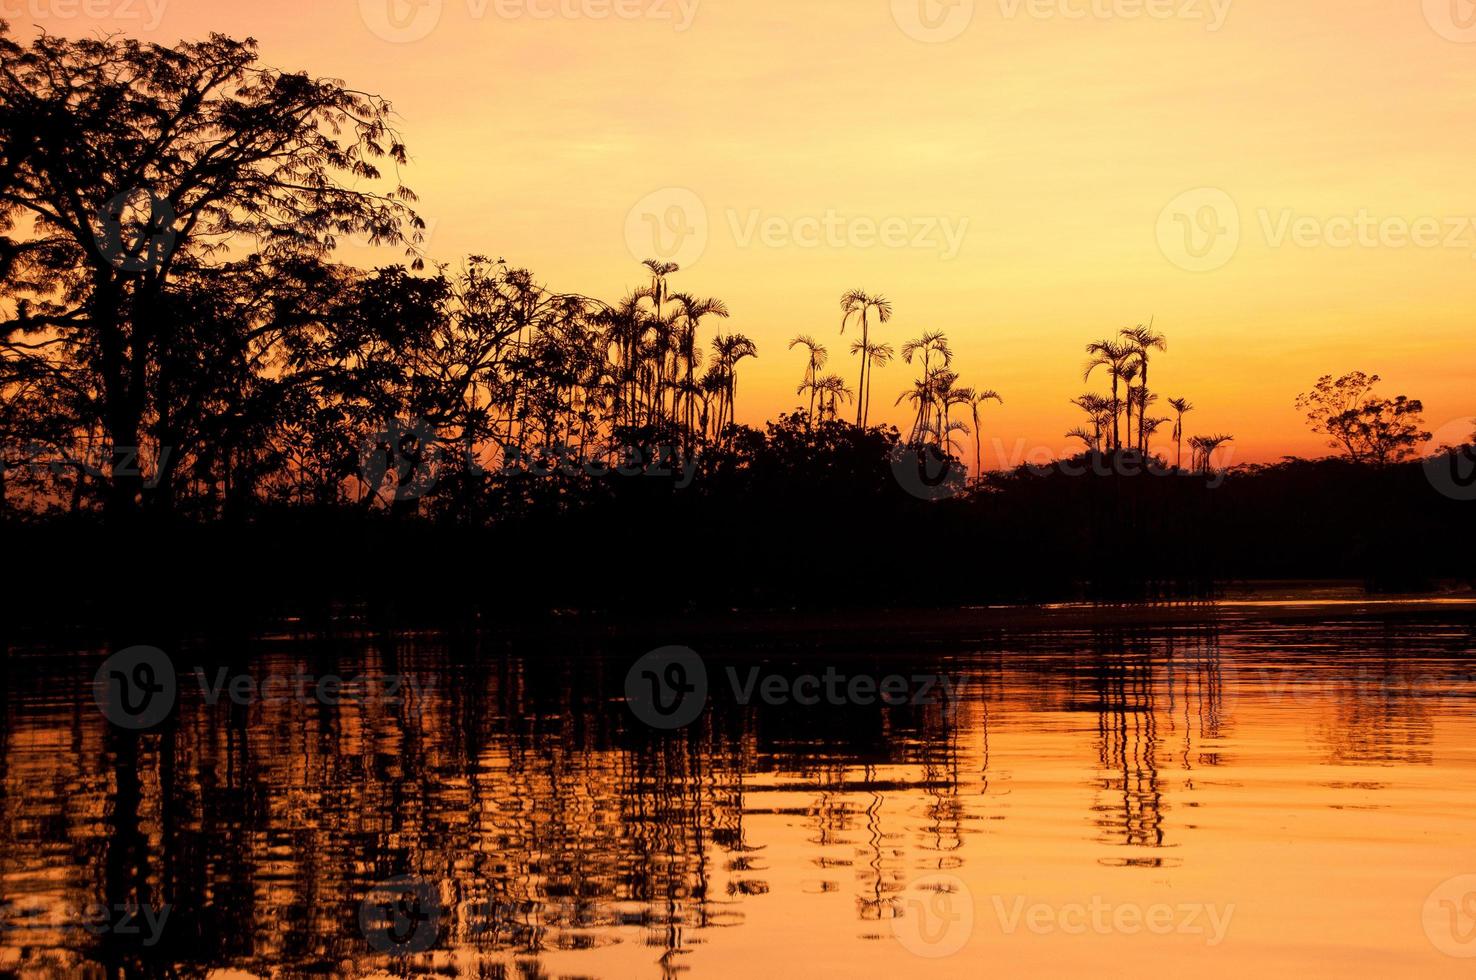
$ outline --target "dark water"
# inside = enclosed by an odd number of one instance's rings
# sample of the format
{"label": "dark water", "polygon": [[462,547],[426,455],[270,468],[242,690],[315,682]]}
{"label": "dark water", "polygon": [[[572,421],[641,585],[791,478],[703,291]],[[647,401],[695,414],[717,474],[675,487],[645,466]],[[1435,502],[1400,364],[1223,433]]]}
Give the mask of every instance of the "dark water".
{"label": "dark water", "polygon": [[[1287,622],[1258,607],[1225,607],[1202,623],[1021,632],[990,630],[966,641],[802,650],[781,638],[698,645],[709,687],[705,711],[683,729],[651,728],[625,702],[627,671],[649,647],[622,643],[497,644],[472,638],[300,628],[265,637],[184,644],[166,652],[178,678],[173,708],[157,726],[133,732],[108,722],[94,692],[95,676],[110,650],[10,649],[0,750],[3,779],[1,969],[23,976],[737,976],[840,975],[1135,974],[1151,967],[1240,976],[1260,968],[1305,976],[1472,975],[1476,946],[1476,610],[1463,605],[1360,615],[1334,601]],[[887,705],[843,686],[856,678],[900,678]]]}

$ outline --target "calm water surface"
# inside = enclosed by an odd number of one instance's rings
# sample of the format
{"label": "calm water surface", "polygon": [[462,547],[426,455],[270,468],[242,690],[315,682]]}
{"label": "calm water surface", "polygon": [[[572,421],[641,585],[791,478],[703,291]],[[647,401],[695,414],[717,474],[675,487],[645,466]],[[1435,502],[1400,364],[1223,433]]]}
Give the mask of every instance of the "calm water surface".
{"label": "calm water surface", "polygon": [[[1362,614],[1331,601],[1299,621],[1268,617],[1263,607],[1224,607],[1203,623],[1045,631],[982,630],[964,642],[803,649],[781,638],[697,644],[711,682],[708,708],[685,729],[661,732],[639,722],[624,700],[626,672],[649,644],[507,644],[443,634],[301,629],[246,640],[182,643],[168,653],[181,674],[175,711],[160,727],[135,734],[108,724],[94,698],[93,677],[109,650],[11,649],[3,715],[0,970],[26,976],[164,976],[781,977],[803,971],[854,976],[1131,975],[1168,968],[1196,976],[1472,976],[1476,953],[1476,613],[1471,606]],[[958,697],[916,704],[741,704],[727,677],[735,675],[949,676]],[[272,697],[212,695],[220,671],[231,677],[344,677],[348,695],[335,704],[265,685]],[[394,693],[377,675],[406,678]]]}

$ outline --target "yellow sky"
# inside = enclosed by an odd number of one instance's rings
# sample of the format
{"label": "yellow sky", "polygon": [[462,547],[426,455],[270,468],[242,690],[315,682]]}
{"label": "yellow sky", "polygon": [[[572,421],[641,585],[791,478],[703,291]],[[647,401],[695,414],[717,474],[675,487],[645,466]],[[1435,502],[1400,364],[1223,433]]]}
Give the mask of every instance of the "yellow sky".
{"label": "yellow sky", "polygon": [[[1234,432],[1232,463],[1321,451],[1291,403],[1323,373],[1360,369],[1384,375],[1386,393],[1423,397],[1430,429],[1476,413],[1471,304],[1476,266],[1476,8],[1470,0],[934,0],[421,0],[0,0],[0,10],[22,37],[37,24],[64,36],[113,29],[164,43],[213,31],[258,38],[268,63],[333,76],[392,98],[415,161],[404,178],[420,195],[434,259],[486,252],[532,268],[548,285],[614,299],[642,278],[633,253],[655,255],[661,245],[643,212],[695,233],[663,243],[687,265],[672,287],[724,299],[761,354],[741,370],[738,420],[755,424],[794,404],[804,358],[786,345],[800,331],[830,343],[833,369],[855,381],[837,301],[851,287],[886,294],[898,312],[880,336],[898,345],[928,328],[948,332],[964,383],[1000,390],[1006,401],[985,422],[1007,462],[1065,447],[1087,341],[1155,316],[1171,347],[1153,363],[1153,389],[1195,401],[1189,432]],[[872,404],[899,424],[907,413],[891,406],[914,372],[899,361],[877,373]],[[393,262],[397,253],[358,249],[353,260]]]}

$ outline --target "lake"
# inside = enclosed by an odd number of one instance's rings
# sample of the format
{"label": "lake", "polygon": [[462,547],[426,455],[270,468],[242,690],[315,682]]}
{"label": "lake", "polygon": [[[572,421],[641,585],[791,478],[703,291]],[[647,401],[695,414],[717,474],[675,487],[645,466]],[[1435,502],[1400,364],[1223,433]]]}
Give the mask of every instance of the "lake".
{"label": "lake", "polygon": [[855,976],[1130,975],[1175,969],[1196,976],[1471,976],[1476,948],[1476,604],[1380,603],[1322,596],[1098,615],[1078,609],[1044,610],[1026,625],[1006,617],[821,634],[768,628],[521,635],[291,623],[264,635],[181,639],[150,648],[10,646],[3,716],[0,968],[24,976],[197,976],[776,977],[805,972]]}

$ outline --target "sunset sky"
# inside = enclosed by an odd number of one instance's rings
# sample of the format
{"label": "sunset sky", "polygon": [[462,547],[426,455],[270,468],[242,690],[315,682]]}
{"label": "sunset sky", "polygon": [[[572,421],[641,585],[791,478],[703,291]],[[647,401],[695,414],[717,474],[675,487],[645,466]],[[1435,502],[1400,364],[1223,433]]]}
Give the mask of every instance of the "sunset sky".
{"label": "sunset sky", "polygon": [[[1153,364],[1153,390],[1193,400],[1188,432],[1234,432],[1233,463],[1323,452],[1291,403],[1323,373],[1379,372],[1384,393],[1422,397],[1431,430],[1474,413],[1472,304],[1476,294],[1476,7],[1468,0],[954,0],[441,0],[210,0],[0,0],[0,13],[24,39],[38,27],[71,36],[113,29],[166,44],[214,31],[257,38],[268,64],[336,77],[392,99],[414,161],[404,175],[431,227],[428,256],[453,263],[475,252],[529,267],[550,286],[614,299],[643,280],[636,256],[673,257],[684,265],[672,288],[723,298],[761,355],[740,369],[738,420],[754,424],[794,405],[805,359],[787,341],[808,332],[830,345],[832,369],[856,382],[837,299],[851,287],[887,295],[897,314],[878,336],[897,345],[929,328],[949,334],[963,383],[1000,390],[1006,402],[986,415],[993,465],[1065,450],[1088,341],[1153,317],[1171,345]],[[899,360],[876,374],[872,404],[899,425],[908,412],[891,406],[914,372]],[[398,251],[347,250],[356,263],[396,262]],[[657,238],[646,214],[689,233]],[[868,223],[905,231],[893,241],[868,231]]]}

